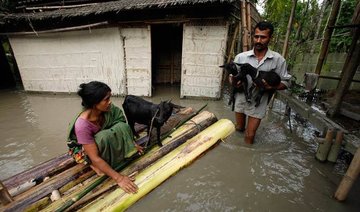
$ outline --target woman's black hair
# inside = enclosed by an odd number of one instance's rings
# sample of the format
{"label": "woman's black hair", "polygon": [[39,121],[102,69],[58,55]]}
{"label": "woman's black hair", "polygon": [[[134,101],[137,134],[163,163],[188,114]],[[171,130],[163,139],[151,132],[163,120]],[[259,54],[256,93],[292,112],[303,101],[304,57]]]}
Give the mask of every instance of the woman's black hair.
{"label": "woman's black hair", "polygon": [[79,86],[80,88],[77,93],[82,99],[82,106],[86,108],[87,109],[91,108],[95,105],[102,101],[111,90],[109,86],[102,82],[96,81],[92,81],[88,83],[83,83]]}

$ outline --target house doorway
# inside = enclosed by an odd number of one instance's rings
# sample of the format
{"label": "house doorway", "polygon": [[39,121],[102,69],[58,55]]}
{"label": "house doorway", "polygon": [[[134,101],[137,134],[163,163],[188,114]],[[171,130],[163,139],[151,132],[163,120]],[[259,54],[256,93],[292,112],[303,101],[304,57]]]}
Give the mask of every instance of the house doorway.
{"label": "house doorway", "polygon": [[169,85],[180,88],[181,76],[181,66],[182,48],[183,26],[182,24],[159,24],[151,26],[152,69],[152,83],[153,87],[164,85]]}
{"label": "house doorway", "polygon": [[9,43],[3,43],[3,40],[0,40],[0,65],[1,69],[0,74],[0,89],[3,89],[12,88],[16,86],[15,80],[13,76],[6,52],[4,48],[6,47],[9,48]]}

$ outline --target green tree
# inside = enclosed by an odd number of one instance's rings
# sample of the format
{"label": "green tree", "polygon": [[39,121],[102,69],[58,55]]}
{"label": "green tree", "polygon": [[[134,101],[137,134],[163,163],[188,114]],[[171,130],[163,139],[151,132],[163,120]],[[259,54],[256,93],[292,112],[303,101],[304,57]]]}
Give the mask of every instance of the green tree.
{"label": "green tree", "polygon": [[[350,35],[350,32],[352,28],[347,27],[345,28],[335,28],[333,36],[330,44],[330,48],[329,51],[332,52],[347,52],[351,44],[352,38]],[[339,16],[338,17],[336,24],[336,26],[339,26],[350,25],[353,14],[358,0],[342,0],[342,2]]]}

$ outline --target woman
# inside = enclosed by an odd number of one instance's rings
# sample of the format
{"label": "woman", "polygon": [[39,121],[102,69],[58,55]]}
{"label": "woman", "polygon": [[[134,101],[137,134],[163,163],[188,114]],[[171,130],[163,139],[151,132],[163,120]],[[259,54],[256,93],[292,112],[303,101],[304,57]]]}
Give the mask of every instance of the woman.
{"label": "woman", "polygon": [[128,124],[126,124],[126,120],[121,109],[112,104],[110,99],[111,95],[111,89],[104,83],[96,81],[81,84],[77,94],[82,98],[83,110],[70,125],[68,141],[68,146],[71,154],[78,163],[91,163],[91,168],[99,175],[105,174],[115,180],[119,187],[128,193],[136,193],[138,188],[134,182],[134,177],[129,177],[121,174],[114,170],[115,167],[119,166],[124,159],[129,157],[138,151],[142,154],[142,148],[134,142],[132,132]]}

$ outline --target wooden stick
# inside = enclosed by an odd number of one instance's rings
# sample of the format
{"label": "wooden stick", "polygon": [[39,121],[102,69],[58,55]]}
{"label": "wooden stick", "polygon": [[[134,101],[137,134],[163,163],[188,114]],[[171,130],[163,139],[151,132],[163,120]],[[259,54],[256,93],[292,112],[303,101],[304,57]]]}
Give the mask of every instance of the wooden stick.
{"label": "wooden stick", "polygon": [[3,185],[1,181],[0,182],[0,202],[4,205],[5,205],[13,201],[13,200],[6,187]]}
{"label": "wooden stick", "polygon": [[36,186],[25,192],[19,195],[13,200],[16,200],[7,205],[4,211],[21,211],[29,205],[32,204],[38,200],[48,195],[55,189],[57,189],[69,182],[77,178],[77,177],[80,172],[89,167],[82,165],[84,164],[78,164],[65,172],[55,176],[37,186]]}
{"label": "wooden stick", "polygon": [[326,160],[331,147],[333,138],[333,129],[328,129],[327,133],[326,134],[325,139],[323,143],[319,143],[316,155],[315,158],[322,162],[325,162]]}
{"label": "wooden stick", "polygon": [[336,191],[334,195],[335,199],[339,201],[343,201],[346,199],[349,192],[356,179],[358,178],[360,171],[360,148],[358,148],[347,171]]}
{"label": "wooden stick", "polygon": [[331,147],[331,148],[328,155],[327,160],[334,163],[337,161],[338,155],[341,148],[342,143],[344,135],[345,134],[341,131],[338,131],[336,135],[336,137],[335,141]]}
{"label": "wooden stick", "polygon": [[107,25],[108,23],[106,20],[105,22],[101,22],[97,23],[84,25],[71,27],[60,28],[56,29],[48,30],[39,31],[33,32],[35,31],[29,32],[14,32],[4,33],[0,33],[0,35],[31,35],[36,34],[36,35],[45,33],[62,32],[67,31],[71,31],[76,30],[83,29],[100,26],[103,25]]}
{"label": "wooden stick", "polygon": [[81,7],[97,5],[99,3],[90,3],[86,4],[71,5],[55,6],[49,6],[33,7],[27,7],[24,9],[29,10],[49,10],[62,9],[77,8]]}
{"label": "wooden stick", "polygon": [[76,162],[66,153],[38,165],[30,169],[13,176],[3,181],[4,185],[10,190],[19,186],[30,180],[28,179],[45,178],[46,176],[50,176],[55,175],[76,165]]}
{"label": "wooden stick", "polygon": [[247,28],[246,13],[246,2],[244,1],[242,1],[240,2],[241,6],[241,20],[243,32],[242,38],[243,37],[242,41],[243,45],[243,51],[247,51],[249,49],[248,40],[248,33],[249,33]]}

